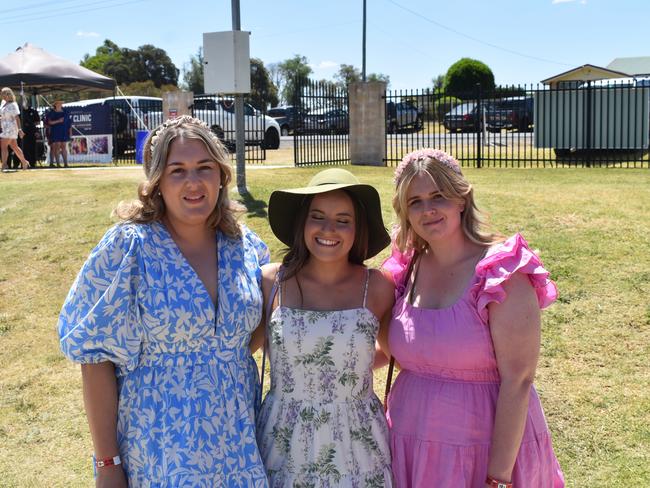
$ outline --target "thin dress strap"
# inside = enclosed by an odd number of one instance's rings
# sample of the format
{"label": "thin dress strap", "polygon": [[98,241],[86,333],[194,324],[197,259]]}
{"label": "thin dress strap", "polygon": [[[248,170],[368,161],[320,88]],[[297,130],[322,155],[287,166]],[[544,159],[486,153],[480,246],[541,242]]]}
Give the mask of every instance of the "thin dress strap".
{"label": "thin dress strap", "polygon": [[369,281],[370,271],[367,267],[366,269],[366,273],[364,289],[363,301],[362,308],[366,308],[367,297]]}
{"label": "thin dress strap", "polygon": [[282,269],[280,268],[276,274],[275,281],[276,279],[277,289],[278,303],[278,307],[282,306],[282,284],[281,277]]}

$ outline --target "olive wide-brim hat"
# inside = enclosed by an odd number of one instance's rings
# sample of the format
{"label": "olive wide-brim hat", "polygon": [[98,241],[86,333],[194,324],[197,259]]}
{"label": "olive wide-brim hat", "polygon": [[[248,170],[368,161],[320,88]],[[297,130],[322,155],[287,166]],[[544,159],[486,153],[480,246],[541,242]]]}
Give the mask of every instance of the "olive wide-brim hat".
{"label": "olive wide-brim hat", "polygon": [[378,192],[373,186],[361,183],[353,174],[346,170],[338,168],[332,168],[317,173],[310,181],[306,187],[273,191],[271,195],[268,210],[270,226],[276,237],[287,246],[292,247],[295,233],[294,227],[297,215],[307,196],[319,194],[342,189],[354,195],[365,209],[368,227],[368,242],[366,259],[373,257],[390,244],[390,237],[384,225],[381,210],[380,198]]}

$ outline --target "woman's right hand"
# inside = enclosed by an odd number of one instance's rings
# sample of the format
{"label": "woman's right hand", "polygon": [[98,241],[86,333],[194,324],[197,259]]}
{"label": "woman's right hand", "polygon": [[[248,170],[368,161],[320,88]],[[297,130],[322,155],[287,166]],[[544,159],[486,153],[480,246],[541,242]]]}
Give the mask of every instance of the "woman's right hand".
{"label": "woman's right hand", "polygon": [[96,488],[128,488],[128,485],[124,471],[121,465],[115,465],[113,466],[106,466],[99,469],[98,467],[96,480],[95,484]]}

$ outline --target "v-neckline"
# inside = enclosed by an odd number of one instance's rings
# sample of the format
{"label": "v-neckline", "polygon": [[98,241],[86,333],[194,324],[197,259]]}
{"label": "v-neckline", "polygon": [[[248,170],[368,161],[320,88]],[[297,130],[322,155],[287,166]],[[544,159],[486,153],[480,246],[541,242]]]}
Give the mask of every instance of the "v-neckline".
{"label": "v-neckline", "polygon": [[217,277],[216,282],[217,286],[216,293],[216,303],[214,303],[205,284],[198,273],[187,259],[178,245],[172,236],[169,230],[163,222],[156,222],[162,228],[166,238],[170,241],[173,250],[181,260],[184,265],[193,273],[208,301],[214,314],[215,323],[217,322],[219,306],[219,295],[221,274],[219,270],[220,263],[222,259],[221,255],[223,246],[221,232],[217,231],[215,232],[215,236],[217,248]]}

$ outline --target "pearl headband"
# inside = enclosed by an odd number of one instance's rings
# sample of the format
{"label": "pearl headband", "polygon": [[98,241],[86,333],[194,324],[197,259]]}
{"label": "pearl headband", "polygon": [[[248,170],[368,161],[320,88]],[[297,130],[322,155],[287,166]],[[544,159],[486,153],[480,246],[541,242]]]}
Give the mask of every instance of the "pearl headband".
{"label": "pearl headband", "polygon": [[207,124],[201,120],[188,115],[184,115],[177,117],[168,119],[155,129],[152,135],[150,143],[150,151],[153,156],[154,148],[159,141],[166,130],[173,127],[178,127],[185,124],[197,125],[203,127],[209,134],[212,140],[219,145],[223,145],[223,142],[215,135]]}

